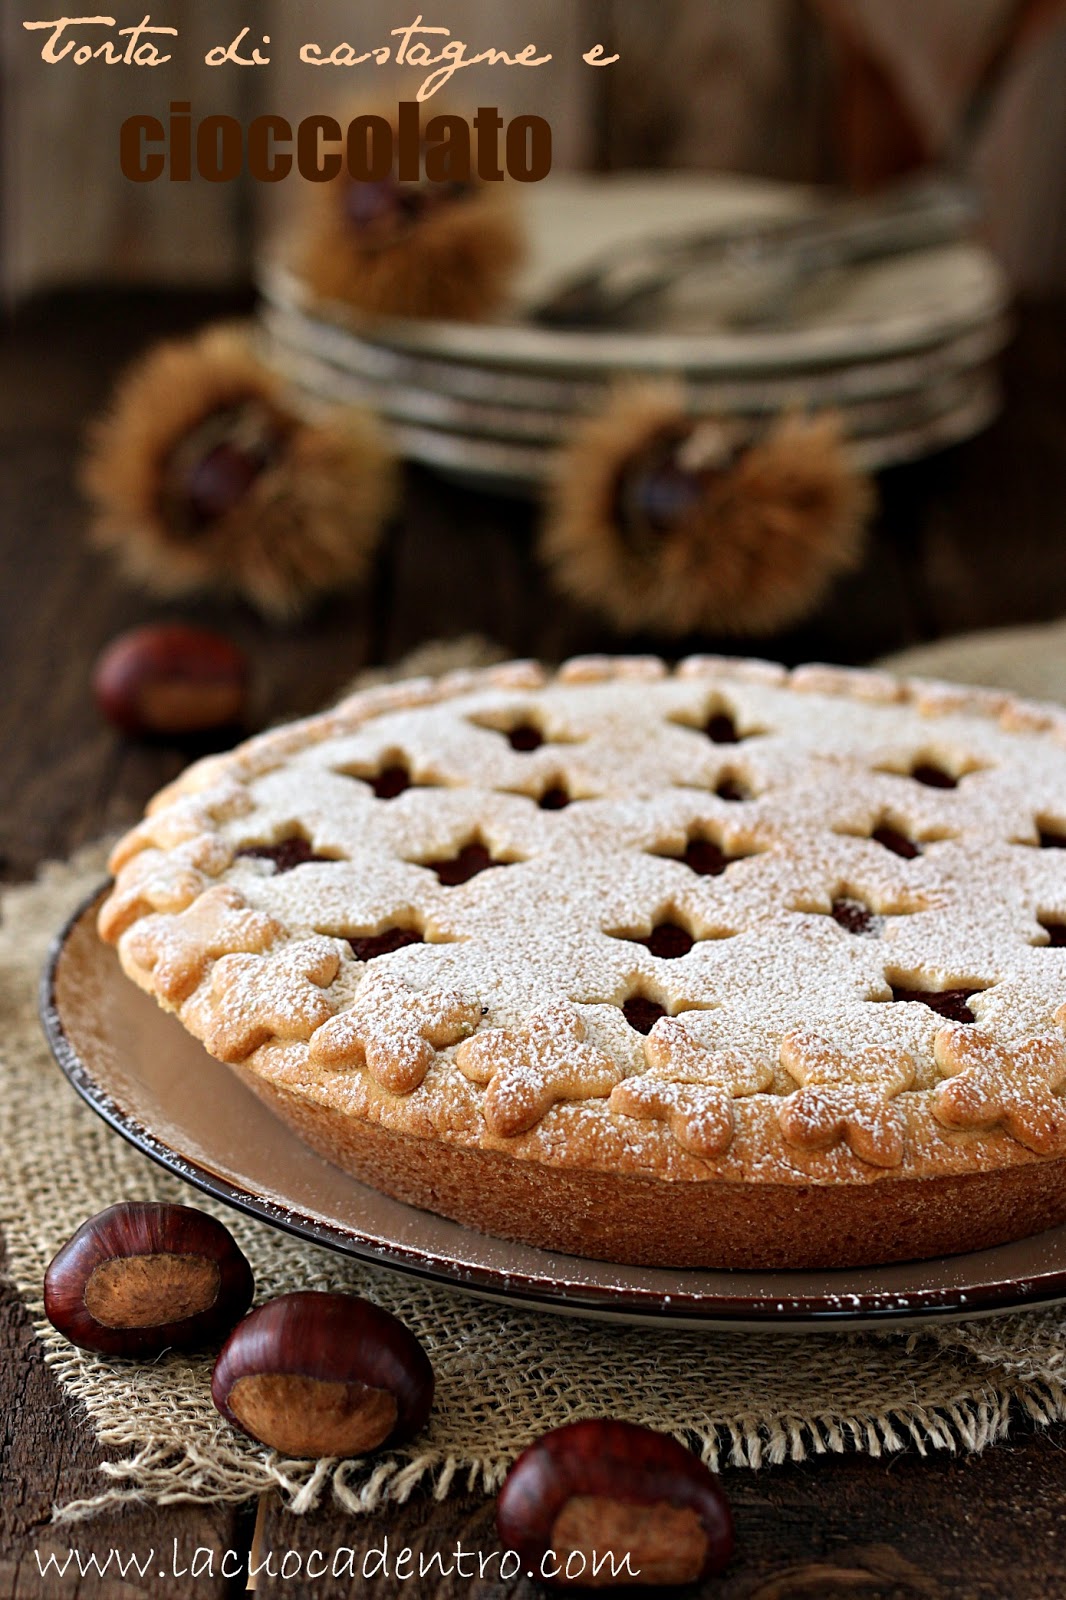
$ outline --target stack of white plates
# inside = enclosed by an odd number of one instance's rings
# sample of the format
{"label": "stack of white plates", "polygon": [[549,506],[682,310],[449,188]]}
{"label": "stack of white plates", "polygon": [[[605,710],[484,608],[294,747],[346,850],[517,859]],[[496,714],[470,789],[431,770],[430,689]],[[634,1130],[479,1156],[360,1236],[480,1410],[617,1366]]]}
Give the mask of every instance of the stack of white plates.
{"label": "stack of white plates", "polygon": [[573,434],[575,419],[601,407],[612,384],[627,376],[680,380],[693,415],[737,418],[750,424],[788,409],[839,412],[860,465],[872,469],[918,457],[975,434],[992,419],[1000,402],[994,360],[1007,335],[1007,294],[1001,270],[986,250],[968,241],[943,245],[825,273],[790,302],[788,323],[732,329],[713,297],[667,306],[655,330],[570,331],[537,325],[529,311],[577,271],[644,237],[663,238],[799,215],[811,202],[810,191],[790,186],[692,175],[629,175],[607,178],[553,177],[523,193],[532,251],[508,317],[480,324],[406,319],[367,321],[340,304],[322,303],[278,258],[263,264],[260,336],[266,359],[299,388],[318,399],[371,406],[388,420],[400,449],[409,457],[490,487],[535,494],[550,470],[553,451]]}

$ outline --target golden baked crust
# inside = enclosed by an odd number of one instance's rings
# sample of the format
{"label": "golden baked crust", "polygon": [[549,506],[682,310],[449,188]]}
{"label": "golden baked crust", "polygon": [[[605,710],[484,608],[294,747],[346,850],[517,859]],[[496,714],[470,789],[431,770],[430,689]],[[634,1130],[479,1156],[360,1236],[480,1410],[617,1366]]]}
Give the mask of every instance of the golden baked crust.
{"label": "golden baked crust", "polygon": [[388,1192],[479,1227],[550,1248],[626,1261],[709,1266],[853,1265],[985,1246],[1066,1220],[1066,866],[1066,716],[1007,696],[856,671],[700,657],[668,671],[649,658],[578,659],[552,677],[528,662],[374,689],[189,768],[117,847],[100,925],[130,975],[331,1159]]}

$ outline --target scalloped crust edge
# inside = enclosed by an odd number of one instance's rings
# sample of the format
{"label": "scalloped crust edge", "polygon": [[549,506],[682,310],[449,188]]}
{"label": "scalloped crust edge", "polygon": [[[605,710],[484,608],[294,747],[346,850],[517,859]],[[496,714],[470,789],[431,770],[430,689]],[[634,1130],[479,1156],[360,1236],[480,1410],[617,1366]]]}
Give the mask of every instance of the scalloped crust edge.
{"label": "scalloped crust edge", "polygon": [[[969,1252],[1009,1242],[1066,1222],[1066,1158],[1026,1162],[993,1171],[917,1178],[892,1177],[856,1185],[789,1185],[711,1180],[674,1183],[660,1179],[519,1161],[501,1152],[428,1140],[353,1119],[266,1081],[250,1068],[232,1069],[303,1142],[347,1173],[396,1199],[453,1220],[479,1232],[570,1255],[638,1266],[743,1270],[804,1270],[875,1265]],[[686,1207],[683,1237],[678,1228],[678,1201]]]}

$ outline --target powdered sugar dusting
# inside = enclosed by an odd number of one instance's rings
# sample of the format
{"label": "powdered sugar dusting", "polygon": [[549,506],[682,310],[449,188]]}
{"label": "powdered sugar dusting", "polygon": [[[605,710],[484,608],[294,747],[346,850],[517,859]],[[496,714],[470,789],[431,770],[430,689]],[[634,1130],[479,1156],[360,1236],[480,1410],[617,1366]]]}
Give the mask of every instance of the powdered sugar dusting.
{"label": "powdered sugar dusting", "polygon": [[[381,1079],[357,1087],[337,1064],[336,1098],[351,1110],[418,1132],[447,1129],[545,1159],[621,1163],[628,1170],[867,1179],[897,1129],[901,1164],[972,1164],[977,1146],[1000,1160],[1022,1126],[1007,1106],[948,1123],[932,1115],[946,1072],[935,1045],[944,1020],[925,1004],[894,1002],[893,991],[960,990],[1016,1090],[1018,1073],[1057,1101],[1057,1087],[1020,1045],[1058,1031],[1055,1014],[1066,998],[1066,949],[1048,943],[1047,924],[1066,920],[1066,849],[1040,848],[1041,834],[1066,836],[1066,750],[1060,718],[992,696],[823,667],[787,676],[773,665],[696,658],[671,677],[643,660],[621,671],[594,657],[549,682],[530,669],[460,678],[447,699],[432,685],[356,697],[325,718],[268,736],[175,791],[122,867],[116,895],[124,917],[181,909],[219,878],[298,945],[326,941],[338,960],[329,988],[338,1030],[371,980],[397,983],[408,996],[462,995],[486,1009],[478,1034],[459,1049],[476,1062],[487,1029],[520,1037],[534,1016],[568,1006],[585,1032],[569,1055],[607,1066],[582,1098],[546,1091],[558,1068],[529,1067],[519,1100],[544,1105],[535,1120],[484,1116],[494,1076],[467,1075],[444,1039],[402,1101]],[[763,1086],[732,1101],[733,1137],[714,1159],[678,1136],[680,1099],[653,1095],[637,1117],[611,1089],[650,1070],[643,1040],[620,1009],[634,995],[663,1008],[710,1063],[737,1062]],[[325,860],[276,875],[268,862],[233,853],[300,833]],[[271,953],[205,959],[205,979],[189,1006],[207,1038],[212,1005],[233,1005],[216,981],[226,961],[276,962]],[[803,1083],[781,1049],[795,1029],[823,1040],[835,1072]],[[428,866],[477,842],[498,865],[460,885],[443,885]],[[343,940],[414,926],[424,939],[362,966]],[[681,925],[695,941],[687,955],[665,961],[637,942],[664,920]],[[413,785],[387,802],[374,797],[372,775],[401,758]],[[726,860],[717,872],[694,871],[684,858],[694,840],[712,845]],[[843,899],[871,913],[864,937],[833,920],[833,904]],[[887,826],[922,852],[907,860],[873,837]],[[794,1131],[815,1130],[790,1144],[778,1122],[784,1096],[792,1101]],[[207,822],[217,851],[207,864],[190,828]],[[542,810],[537,801],[553,785],[571,797],[564,810]],[[715,743],[708,719],[728,716],[737,742]],[[508,729],[535,728],[536,748],[513,749]],[[956,786],[931,788],[913,773],[934,767]],[[333,1093],[320,1059],[313,1092]],[[748,798],[715,794],[726,777]],[[655,1066],[666,1084],[693,1078]],[[285,1012],[275,983],[268,1009]],[[226,795],[212,812],[207,790]],[[905,1083],[892,1063],[911,1062]]]}

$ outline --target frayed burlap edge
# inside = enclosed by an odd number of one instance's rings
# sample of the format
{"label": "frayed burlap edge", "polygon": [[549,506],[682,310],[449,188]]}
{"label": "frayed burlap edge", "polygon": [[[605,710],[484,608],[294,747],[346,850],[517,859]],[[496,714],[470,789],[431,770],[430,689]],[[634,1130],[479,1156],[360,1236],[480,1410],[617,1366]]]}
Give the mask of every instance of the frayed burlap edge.
{"label": "frayed burlap edge", "polygon": [[[77,1100],[50,1060],[36,1016],[37,979],[53,932],[104,875],[104,844],[44,869],[36,883],[7,891],[0,905],[0,1149],[4,1150],[0,1207],[11,1277],[28,1305],[52,1371],[64,1393],[83,1405],[103,1451],[101,1492],[56,1508],[57,1520],[74,1521],[129,1502],[243,1502],[274,1488],[293,1512],[309,1512],[328,1495],[350,1513],[366,1513],[425,1488],[440,1500],[456,1485],[494,1492],[515,1455],[541,1431],[582,1416],[610,1413],[669,1431],[697,1450],[709,1465],[755,1468],[845,1451],[976,1452],[1003,1439],[1019,1418],[1043,1427],[1066,1416],[1066,1315],[1054,1310],[924,1329],[917,1333],[792,1336],[646,1331],[517,1311],[344,1259],[268,1228],[195,1193],[124,1143]],[[259,1299],[296,1287],[349,1289],[369,1296],[405,1320],[427,1346],[437,1374],[437,1400],[427,1433],[410,1446],[378,1460],[288,1461],[231,1431],[210,1405],[210,1361],[170,1356],[148,1365],[105,1361],[68,1346],[42,1317],[41,1282],[48,1258],[84,1217],[121,1197],[184,1199],[225,1219],[254,1266]],[[492,647],[463,640],[419,660],[417,670],[440,670],[492,657]]]}
{"label": "frayed burlap edge", "polygon": [[[54,1508],[56,1522],[79,1521],[132,1502],[242,1503],[272,1488],[281,1491],[288,1509],[298,1515],[315,1509],[329,1489],[337,1505],[354,1514],[371,1513],[387,1502],[404,1503],[415,1490],[425,1489],[440,1501],[456,1486],[489,1494],[496,1493],[517,1450],[471,1461],[427,1452],[402,1461],[388,1458],[368,1468],[366,1462],[324,1459],[314,1463],[250,1463],[219,1450],[209,1457],[188,1446],[179,1455],[166,1444],[146,1444],[125,1460],[102,1462],[100,1470],[112,1485],[98,1494]],[[875,1457],[912,1447],[923,1457],[934,1451],[977,1453],[1008,1437],[1014,1412],[1020,1408],[1035,1425],[1046,1426],[1066,1416],[1066,1396],[1058,1386],[1037,1384],[993,1391],[987,1399],[950,1401],[941,1405],[900,1407],[881,1415],[749,1418],[717,1426],[711,1434],[682,1427],[670,1430],[716,1471],[724,1466],[753,1469],[855,1450]],[[103,1428],[100,1442],[122,1443]],[[78,1398],[77,1384],[69,1392]]]}

